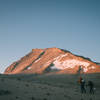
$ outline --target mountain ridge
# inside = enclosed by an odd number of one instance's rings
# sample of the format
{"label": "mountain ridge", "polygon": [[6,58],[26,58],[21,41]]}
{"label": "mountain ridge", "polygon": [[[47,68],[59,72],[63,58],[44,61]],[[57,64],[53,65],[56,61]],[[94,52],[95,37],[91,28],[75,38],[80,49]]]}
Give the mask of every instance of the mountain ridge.
{"label": "mountain ridge", "polygon": [[32,49],[32,51],[23,57],[19,60],[13,63],[5,70],[4,74],[11,74],[28,73],[34,73],[43,74],[43,73],[55,71],[55,73],[77,73],[78,69],[79,71],[80,65],[82,68],[84,73],[91,73],[91,72],[93,73],[100,72],[100,66],[98,65],[89,58],[84,57],[82,56],[76,55],[72,53],[71,52],[64,49],[60,49],[55,47],[53,48],[37,49]]}

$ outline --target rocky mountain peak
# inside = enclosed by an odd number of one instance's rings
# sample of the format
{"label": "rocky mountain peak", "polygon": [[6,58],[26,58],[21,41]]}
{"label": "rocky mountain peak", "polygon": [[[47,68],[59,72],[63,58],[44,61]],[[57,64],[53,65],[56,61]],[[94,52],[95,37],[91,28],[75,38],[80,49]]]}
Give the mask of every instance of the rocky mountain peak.
{"label": "rocky mountain peak", "polygon": [[68,51],[63,49],[55,48],[55,47],[53,48],[37,49],[32,49],[32,51],[30,53],[23,57],[19,60],[10,65],[5,71],[5,74],[10,74],[27,73],[39,73],[37,74],[49,72],[50,74],[50,72],[59,73],[77,73],[80,67],[81,66],[83,70],[84,73],[95,73],[100,72],[100,66],[90,60],[86,59],[84,58],[86,57],[80,56],[75,55]]}

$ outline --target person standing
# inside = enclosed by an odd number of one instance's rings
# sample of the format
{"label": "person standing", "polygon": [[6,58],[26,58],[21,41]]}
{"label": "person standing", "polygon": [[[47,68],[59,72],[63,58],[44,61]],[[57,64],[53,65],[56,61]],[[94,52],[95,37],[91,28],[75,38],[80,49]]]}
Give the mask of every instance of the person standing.
{"label": "person standing", "polygon": [[92,81],[88,81],[89,90],[90,94],[94,94],[94,83]]}
{"label": "person standing", "polygon": [[85,80],[83,78],[80,83],[81,91],[81,93],[86,93],[85,84]]}

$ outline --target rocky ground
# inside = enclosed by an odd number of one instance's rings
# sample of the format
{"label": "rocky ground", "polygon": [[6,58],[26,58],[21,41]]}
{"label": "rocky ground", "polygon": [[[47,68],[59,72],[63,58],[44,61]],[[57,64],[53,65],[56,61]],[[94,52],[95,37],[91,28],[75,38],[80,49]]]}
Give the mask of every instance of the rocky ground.
{"label": "rocky ground", "polygon": [[79,75],[39,75],[41,76],[35,75],[0,75],[0,100],[100,100],[100,74],[92,74],[88,75],[82,75],[86,81],[91,80],[94,82],[96,90],[94,95],[89,94],[88,89],[87,87],[87,93],[85,94],[81,94],[80,91],[80,87],[77,81],[78,81]]}

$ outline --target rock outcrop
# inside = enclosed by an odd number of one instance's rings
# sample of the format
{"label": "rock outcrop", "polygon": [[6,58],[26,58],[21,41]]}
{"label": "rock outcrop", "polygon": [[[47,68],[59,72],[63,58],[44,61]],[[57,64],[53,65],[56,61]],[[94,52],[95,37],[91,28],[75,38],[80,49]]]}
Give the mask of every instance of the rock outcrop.
{"label": "rock outcrop", "polygon": [[28,73],[38,73],[36,74],[50,73],[50,72],[63,74],[70,73],[72,74],[77,73],[99,73],[100,71],[100,65],[97,64],[93,62],[88,58],[86,58],[81,56],[75,55],[70,52],[69,51],[57,48],[48,48],[44,49],[32,49],[32,51],[28,54],[22,58],[18,61],[17,61],[12,64],[5,70],[4,74],[11,74]]}

